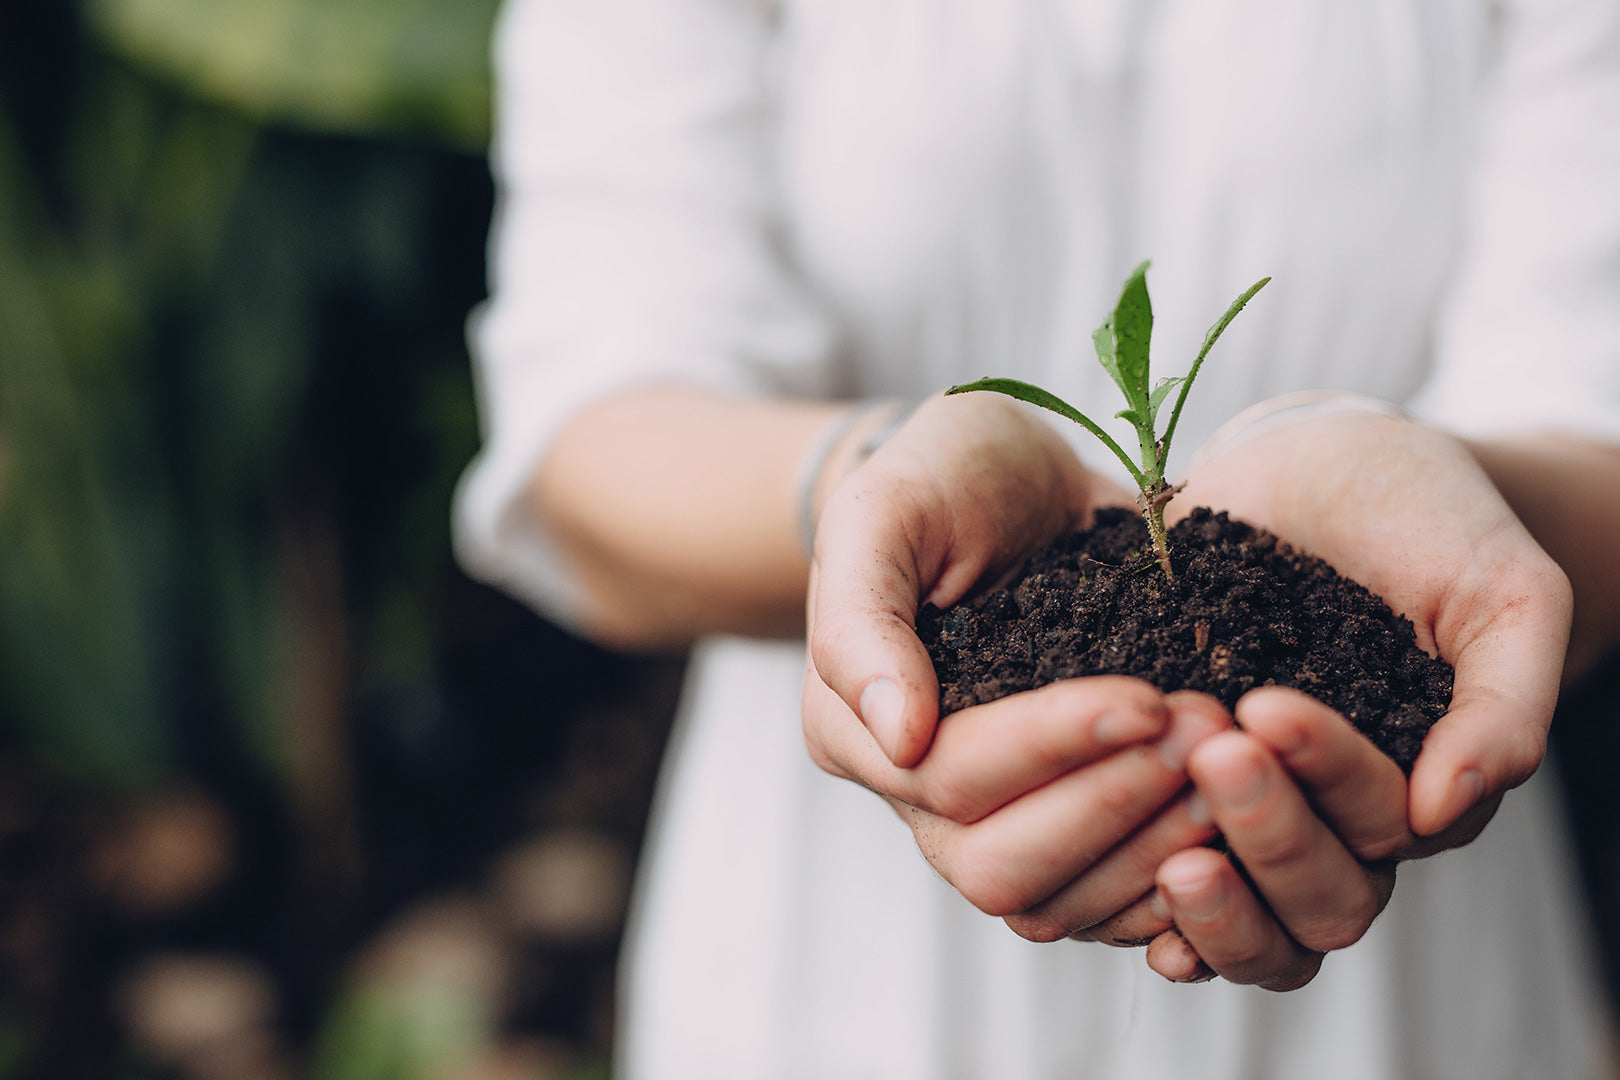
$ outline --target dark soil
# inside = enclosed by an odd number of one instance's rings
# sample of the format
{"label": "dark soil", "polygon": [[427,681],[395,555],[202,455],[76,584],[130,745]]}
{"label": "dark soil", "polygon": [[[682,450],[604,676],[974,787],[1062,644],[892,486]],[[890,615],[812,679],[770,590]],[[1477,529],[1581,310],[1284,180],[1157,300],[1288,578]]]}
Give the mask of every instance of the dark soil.
{"label": "dark soil", "polygon": [[1412,624],[1361,585],[1341,576],[1321,560],[1294,550],[1267,532],[1199,507],[1169,531],[1175,581],[1168,581],[1149,552],[1146,526],[1138,514],[1124,509],[1099,510],[1093,529],[1063,536],[1035,554],[1012,585],[969,599],[945,612],[927,604],[918,614],[917,629],[932,658],[940,681],[942,715],[1068,677],[1121,673],[1141,678],[1164,690],[1191,689],[1210,693],[1230,709],[1248,689],[1273,684],[1298,688],[1336,709],[1409,773],[1428,728],[1446,712],[1452,691],[1452,668],[1418,648]]}

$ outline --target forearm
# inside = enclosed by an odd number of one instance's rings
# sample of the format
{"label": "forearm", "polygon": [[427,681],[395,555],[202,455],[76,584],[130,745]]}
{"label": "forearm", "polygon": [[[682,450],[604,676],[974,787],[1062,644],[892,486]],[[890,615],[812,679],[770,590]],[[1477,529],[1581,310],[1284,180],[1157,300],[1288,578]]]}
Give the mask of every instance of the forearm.
{"label": "forearm", "polygon": [[1620,560],[1615,553],[1616,537],[1620,537],[1620,446],[1571,436],[1549,435],[1468,443],[1470,449],[1529,531],[1569,576],[1575,597],[1573,626],[1565,671],[1566,685],[1579,679],[1610,651],[1620,647]]}
{"label": "forearm", "polygon": [[[682,645],[703,633],[718,631],[787,636],[803,632],[807,564],[798,539],[796,492],[801,461],[807,449],[847,405],[733,397],[686,387],[666,386],[629,391],[589,406],[559,434],[537,472],[531,497],[583,588],[585,630],[600,641],[629,649]],[[849,449],[839,446],[827,460],[829,474],[844,466]],[[858,429],[841,442],[854,442]]]}

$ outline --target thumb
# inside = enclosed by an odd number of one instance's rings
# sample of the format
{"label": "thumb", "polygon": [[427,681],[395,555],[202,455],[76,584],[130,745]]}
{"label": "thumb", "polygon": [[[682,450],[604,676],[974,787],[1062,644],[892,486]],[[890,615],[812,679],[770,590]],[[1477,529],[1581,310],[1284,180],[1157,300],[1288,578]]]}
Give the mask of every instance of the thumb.
{"label": "thumb", "polygon": [[920,572],[903,535],[879,535],[824,517],[810,578],[808,605],[809,648],[812,670],[860,720],[893,764],[904,769],[917,765],[930,746],[938,719],[938,684],[930,658],[913,628],[922,588]]}
{"label": "thumb", "polygon": [[[1568,584],[1554,567],[1479,627],[1469,627],[1462,636],[1468,641],[1455,660],[1455,687],[1449,712],[1429,731],[1411,775],[1409,817],[1414,832],[1429,837],[1452,827],[1477,805],[1488,803],[1529,778],[1543,760],[1568,634],[1570,602]],[[1442,625],[1440,635],[1444,655],[1447,635]]]}

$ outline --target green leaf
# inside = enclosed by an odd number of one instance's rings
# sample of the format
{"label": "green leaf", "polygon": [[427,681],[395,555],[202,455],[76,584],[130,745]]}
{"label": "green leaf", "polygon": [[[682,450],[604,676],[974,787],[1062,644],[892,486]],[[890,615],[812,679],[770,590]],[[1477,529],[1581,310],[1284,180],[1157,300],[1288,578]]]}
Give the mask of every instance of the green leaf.
{"label": "green leaf", "polygon": [[1153,390],[1149,402],[1149,425],[1152,426],[1156,424],[1157,415],[1165,399],[1174,388],[1185,381],[1184,377],[1170,377],[1160,380]]}
{"label": "green leaf", "polygon": [[1063,400],[1039,387],[1018,380],[1006,378],[984,378],[971,383],[953,386],[946,391],[947,395],[978,391],[998,392],[1052,411],[1083,426],[1106,445],[1124,465],[1139,485],[1143,482],[1142,473],[1121,448],[1100,426]]}
{"label": "green leaf", "polygon": [[1143,261],[1127,279],[1113,312],[1094,335],[1094,343],[1105,337],[1108,343],[1108,357],[1099,343],[1099,360],[1122,391],[1129,407],[1140,416],[1150,416],[1149,403],[1150,364],[1149,353],[1153,319],[1151,304],[1144,276],[1150,264]]}
{"label": "green leaf", "polygon": [[1201,349],[1187,378],[1190,383],[1198,367],[1229,324],[1254,296],[1272,279],[1268,276],[1258,281],[1235,300],[1217,322],[1207,332]]}
{"label": "green leaf", "polygon": [[1111,316],[1093,332],[1093,341],[1098,360],[1127,401],[1131,402],[1131,394],[1129,386],[1119,369],[1116,357],[1115,339],[1113,317]]}
{"label": "green leaf", "polygon": [[1215,343],[1233,319],[1260,290],[1272,279],[1268,276],[1255,283],[1234,301],[1206,334],[1203,344],[1188,373],[1185,377],[1164,434],[1160,441],[1162,448],[1162,459],[1168,457],[1171,440],[1177,426],[1183,405],[1205,358]]}

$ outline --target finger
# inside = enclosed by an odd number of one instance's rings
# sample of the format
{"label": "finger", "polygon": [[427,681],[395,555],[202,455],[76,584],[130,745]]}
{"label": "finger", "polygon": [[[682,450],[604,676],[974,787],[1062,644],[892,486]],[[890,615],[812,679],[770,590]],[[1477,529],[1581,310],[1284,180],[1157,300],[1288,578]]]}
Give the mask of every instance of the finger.
{"label": "finger", "polygon": [[823,770],[841,778],[855,781],[881,794],[887,793],[881,778],[895,771],[895,767],[860,719],[834,691],[824,683],[807,656],[806,672],[801,694],[801,721],[806,747],[813,762]]}
{"label": "finger", "polygon": [[[1195,748],[1188,762],[1189,771],[1234,856],[1241,862],[1255,889],[1294,940],[1311,950],[1328,951],[1346,947],[1361,938],[1390,896],[1317,815],[1299,789],[1262,742],[1244,733],[1233,732],[1215,736]],[[1221,966],[1199,949],[1218,971]]]}
{"label": "finger", "polygon": [[1068,935],[1071,940],[1093,942],[1121,948],[1145,947],[1166,931],[1173,929],[1173,923],[1168,916],[1168,908],[1159,900],[1156,906],[1157,890],[1151,891],[1116,914],[1093,926]]}
{"label": "finger", "polygon": [[[1163,736],[1170,725],[1170,710],[1162,694],[1144,681],[1118,676],[1101,676],[1062,681],[955,713],[940,725],[927,757],[913,770],[893,772],[891,794],[962,824],[973,822],[1016,798],[1080,766],[1095,762],[1119,749]],[[1164,755],[1179,770],[1192,736],[1183,724],[1181,740],[1164,745]]]}
{"label": "finger", "polygon": [[[1168,916],[1151,914],[1142,898],[1153,895],[1155,871],[1164,860],[1179,850],[1206,843],[1217,835],[1202,797],[1190,792],[1164,809],[1146,825],[1107,853],[1094,867],[1030,910],[1005,918],[1009,928],[1031,941],[1054,941],[1065,936],[1081,939],[1142,944],[1170,926]],[[1133,917],[1122,922],[1124,908],[1133,910]]]}
{"label": "finger", "polygon": [[977,822],[966,826],[897,802],[896,807],[912,827],[920,849],[941,874],[972,903],[990,915],[1007,916],[1027,911],[1088,870],[1121,840],[1145,823],[1181,789],[1186,780],[1179,750],[1230,725],[1223,709],[1184,705],[1172,711],[1171,728],[1158,743],[1129,748],[1063,776],[1019,798]]}
{"label": "finger", "polygon": [[1428,733],[1410,779],[1409,815],[1413,831],[1422,837],[1442,833],[1471,811],[1527,780],[1543,760],[1566,647],[1572,601],[1567,578],[1550,559],[1529,557],[1516,550],[1513,561],[1499,565],[1483,559],[1480,588],[1461,593],[1502,597],[1505,582],[1512,582],[1506,600],[1490,605],[1450,604],[1461,613],[1444,612],[1435,629],[1441,653],[1454,661],[1455,675],[1453,698],[1448,712]]}
{"label": "finger", "polygon": [[[914,628],[922,575],[903,526],[903,515],[856,507],[843,512],[829,504],[817,533],[817,554],[811,568],[808,600],[809,656],[813,672],[860,718],[889,759],[899,767],[910,767],[923,757],[931,740],[938,717],[938,686],[932,663]],[[859,493],[846,496],[858,501]]]}
{"label": "finger", "polygon": [[1176,929],[1172,928],[1160,934],[1148,944],[1145,955],[1149,968],[1172,982],[1191,984],[1206,982],[1215,978],[1215,972],[1205,965],[1194,948]]}
{"label": "finger", "polygon": [[[1320,968],[1322,954],[1303,947],[1292,939],[1256,898],[1224,855],[1199,847],[1176,854],[1163,864],[1156,876],[1179,933],[1206,967],[1229,981],[1278,991],[1293,990],[1308,983]],[[1150,947],[1149,964],[1159,956]]]}
{"label": "finger", "polygon": [[[941,724],[927,756],[914,770],[895,767],[862,724],[811,671],[807,676],[805,710],[807,729],[814,714],[817,732],[812,753],[824,768],[897,800],[963,824],[971,823],[1014,799],[1075,768],[1097,761],[1118,749],[1166,734],[1170,711],[1161,693],[1140,680],[1112,676],[1067,680],[955,713]],[[1184,738],[1161,748],[1180,768],[1190,744]]]}
{"label": "finger", "polygon": [[1298,690],[1266,686],[1244,695],[1234,710],[1239,728],[1265,744],[1300,785],[1317,813],[1356,857],[1364,861],[1385,859],[1407,851],[1414,841],[1407,824],[1407,781],[1399,767],[1333,709]]}

